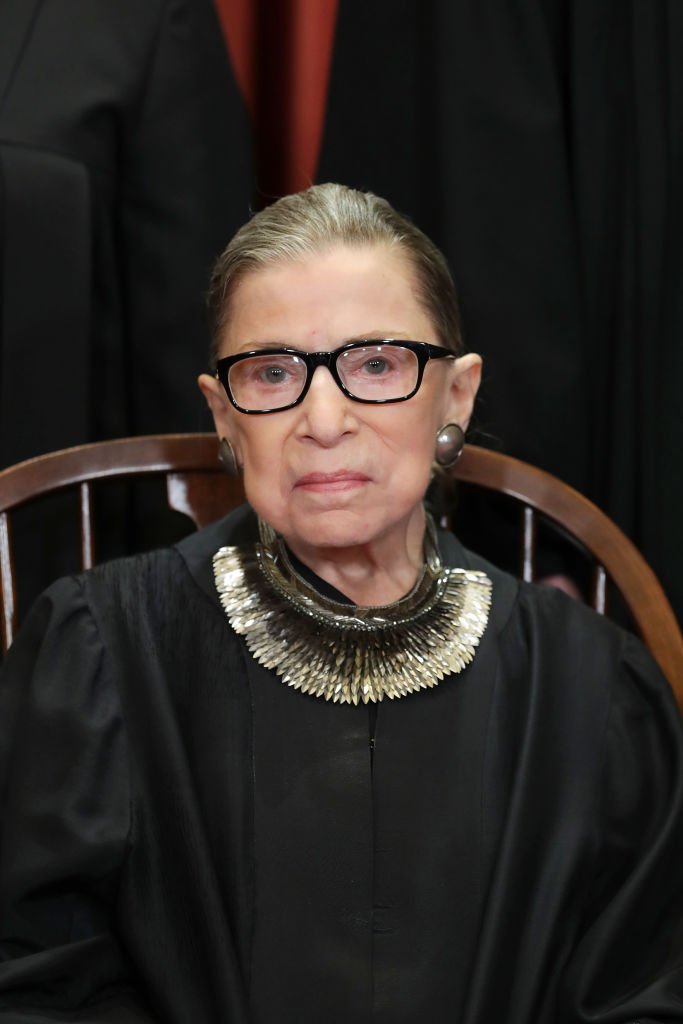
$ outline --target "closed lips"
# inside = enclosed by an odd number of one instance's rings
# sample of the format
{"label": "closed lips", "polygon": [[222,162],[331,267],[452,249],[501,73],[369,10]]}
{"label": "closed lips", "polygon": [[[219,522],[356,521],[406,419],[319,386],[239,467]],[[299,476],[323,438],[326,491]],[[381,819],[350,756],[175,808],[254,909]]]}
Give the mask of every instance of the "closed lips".
{"label": "closed lips", "polygon": [[340,470],[340,471],[329,473],[313,473],[307,474],[296,481],[295,487],[313,487],[318,486],[323,487],[327,486],[329,487],[349,485],[355,483],[360,483],[365,482],[369,479],[365,474],[355,471]]}

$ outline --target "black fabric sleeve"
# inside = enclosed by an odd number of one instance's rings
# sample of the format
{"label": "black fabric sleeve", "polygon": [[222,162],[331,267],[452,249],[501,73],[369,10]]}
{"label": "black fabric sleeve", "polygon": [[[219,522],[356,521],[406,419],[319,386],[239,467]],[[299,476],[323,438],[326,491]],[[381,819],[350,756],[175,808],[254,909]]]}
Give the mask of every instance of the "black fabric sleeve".
{"label": "black fabric sleeve", "polygon": [[112,932],[117,886],[128,837],[130,793],[126,743],[117,690],[78,580],[60,580],[39,599],[6,659],[0,679],[0,805],[3,811],[0,838],[0,1022],[34,1024],[55,1020],[92,1024],[109,1021],[125,1024],[152,1019],[136,998],[129,968]]}
{"label": "black fabric sleeve", "polygon": [[563,1024],[657,1024],[683,1020],[683,738],[680,717],[670,689],[651,657],[634,637],[626,638],[620,679],[616,680],[606,737],[602,792],[600,798],[599,857],[586,900],[586,911],[580,940],[576,945],[565,974],[564,996],[557,1020]]}

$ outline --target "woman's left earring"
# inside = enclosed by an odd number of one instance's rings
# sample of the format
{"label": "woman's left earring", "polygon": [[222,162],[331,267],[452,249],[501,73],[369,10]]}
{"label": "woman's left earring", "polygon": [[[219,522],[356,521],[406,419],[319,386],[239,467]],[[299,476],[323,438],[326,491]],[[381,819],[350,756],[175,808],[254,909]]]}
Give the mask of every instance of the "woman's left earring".
{"label": "woman's left earring", "polygon": [[218,458],[226,473],[233,477],[238,477],[240,473],[240,468],[237,461],[233,447],[228,439],[221,438],[218,449]]}
{"label": "woman's left earring", "polygon": [[465,434],[461,427],[454,423],[448,423],[441,428],[437,434],[435,445],[435,461],[439,467],[446,469],[455,465],[462,453],[465,441]]}

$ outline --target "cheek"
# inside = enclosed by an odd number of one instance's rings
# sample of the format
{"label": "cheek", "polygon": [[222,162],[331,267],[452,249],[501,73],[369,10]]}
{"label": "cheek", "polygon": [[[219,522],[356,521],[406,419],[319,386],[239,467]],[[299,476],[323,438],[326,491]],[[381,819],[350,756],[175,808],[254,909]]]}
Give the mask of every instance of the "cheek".
{"label": "cheek", "polygon": [[278,424],[267,417],[251,416],[238,413],[234,419],[234,431],[242,462],[246,471],[259,469],[268,466],[269,462],[274,461],[282,448],[283,440],[278,429]]}
{"label": "cheek", "polygon": [[409,459],[416,462],[422,461],[425,465],[431,465],[434,452],[435,438],[440,424],[435,396],[435,402],[422,402],[411,408],[409,403],[403,406],[395,406],[391,425],[385,424],[384,433],[387,445],[395,454],[398,459]]}
{"label": "cheek", "polygon": [[390,469],[389,478],[390,490],[396,493],[400,493],[409,498],[421,499],[427,489],[432,475],[433,451],[433,445],[422,442],[405,448],[402,454],[396,458]]}
{"label": "cheek", "polygon": [[275,444],[269,445],[265,438],[257,444],[252,441],[243,442],[240,446],[242,466],[244,475],[245,487],[251,487],[252,489],[269,487],[274,489],[278,488],[282,466],[281,447]]}
{"label": "cheek", "polygon": [[382,453],[385,485],[390,492],[396,495],[397,500],[418,501],[422,498],[430,482],[434,458],[436,429],[433,425],[433,418],[425,408],[419,415],[405,418],[399,429],[390,432],[386,435]]}
{"label": "cheek", "polygon": [[280,533],[288,531],[288,505],[285,494],[279,485],[278,470],[277,465],[263,465],[247,460],[244,467],[243,482],[247,501],[258,515]]}
{"label": "cheek", "polygon": [[410,410],[410,416],[406,416],[403,426],[406,450],[417,460],[421,460],[425,472],[429,477],[434,459],[436,438],[438,432],[445,423],[443,394],[440,388],[425,388],[424,394],[420,395],[421,402]]}
{"label": "cheek", "polygon": [[259,419],[254,423],[240,424],[237,434],[240,460],[242,464],[245,491],[248,501],[262,517],[273,524],[280,516],[285,503],[285,497],[282,486],[285,469],[284,457],[285,439],[278,424]]}

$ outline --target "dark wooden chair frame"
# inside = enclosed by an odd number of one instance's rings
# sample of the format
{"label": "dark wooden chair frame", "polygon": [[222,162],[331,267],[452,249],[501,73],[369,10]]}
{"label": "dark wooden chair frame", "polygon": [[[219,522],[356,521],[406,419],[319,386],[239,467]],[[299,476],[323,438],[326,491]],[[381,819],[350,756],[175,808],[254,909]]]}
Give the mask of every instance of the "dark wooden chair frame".
{"label": "dark wooden chair frame", "polygon": [[[0,591],[3,651],[8,647],[17,628],[14,569],[11,550],[10,511],[41,496],[71,488],[80,489],[81,567],[86,570],[95,564],[95,547],[92,511],[92,485],[101,480],[166,475],[169,506],[189,516],[199,528],[210,523],[244,499],[241,481],[227,477],[217,461],[217,442],[214,434],[177,434],[120,439],[76,447],[34,458],[0,472]],[[548,473],[506,455],[468,445],[451,473],[454,479],[505,494],[522,505],[522,550],[520,576],[527,581],[535,578],[534,554],[538,516],[544,517],[577,541],[595,563],[591,603],[599,613],[605,613],[608,577],[619,592],[641,636],[674,688],[679,704],[683,709],[683,639],[673,612],[657,578],[633,544],[605,514],[581,494]]]}

